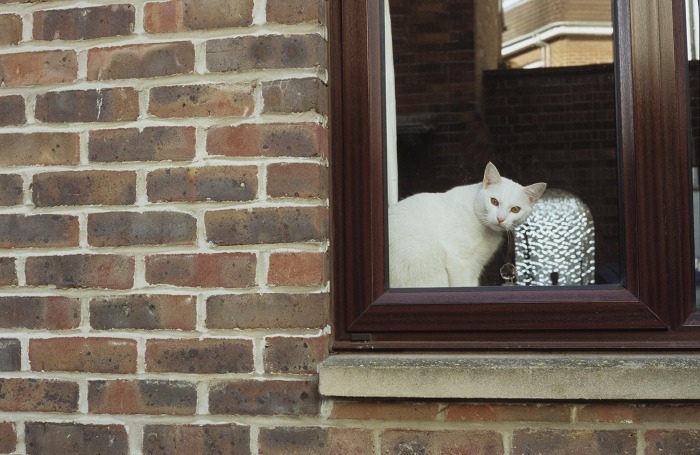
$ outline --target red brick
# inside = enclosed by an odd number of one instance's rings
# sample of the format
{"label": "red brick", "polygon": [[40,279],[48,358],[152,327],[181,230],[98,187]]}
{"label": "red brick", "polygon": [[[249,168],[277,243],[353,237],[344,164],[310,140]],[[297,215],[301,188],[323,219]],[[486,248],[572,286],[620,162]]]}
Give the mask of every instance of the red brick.
{"label": "red brick", "polygon": [[133,286],[134,264],[134,259],[130,257],[106,254],[104,255],[75,255],[36,257],[28,257],[26,263],[26,274],[27,284],[31,286],[44,286],[51,285],[61,288],[89,288],[128,289]]}
{"label": "red brick", "polygon": [[88,80],[101,80],[157,77],[178,74],[188,74],[194,71],[194,48],[192,42],[173,42],[168,43],[138,44],[107,48],[93,48],[88,51],[88,65],[87,74]]}
{"label": "red brick", "polygon": [[155,255],[146,257],[146,280],[152,284],[168,284],[177,286],[198,287],[214,287],[237,288],[254,286],[256,275],[256,258],[254,254],[246,253],[219,253],[215,254],[203,254]]}
{"label": "red brick", "polygon": [[328,215],[326,207],[281,207],[277,208],[263,208],[211,211],[205,214],[207,240],[218,245],[232,245],[288,243],[316,241],[322,241],[327,238],[328,220]]}
{"label": "red brick", "polygon": [[90,381],[88,385],[88,392],[89,412],[96,414],[139,414],[194,415],[196,408],[197,395],[195,386],[191,383],[182,381],[150,380],[106,380]]}
{"label": "red brick", "polygon": [[313,123],[303,123],[299,124],[247,124],[212,128],[207,137],[207,150],[210,155],[239,156],[264,156],[277,157],[281,156],[300,157],[325,157],[327,153],[327,131],[322,125]]}
{"label": "red brick", "polygon": [[77,216],[63,215],[33,215],[9,214],[0,216],[0,248],[45,248],[79,246],[79,224]]}
{"label": "red brick", "polygon": [[142,130],[134,128],[103,130],[94,131],[90,132],[88,149],[90,161],[95,162],[161,161],[188,161],[194,159],[195,149],[195,127],[147,127]]}
{"label": "red brick", "polygon": [[588,455],[637,455],[637,435],[635,430],[557,430],[521,429],[513,432],[513,453],[545,453],[549,455],[562,455],[576,453],[580,453]]}
{"label": "red brick", "polygon": [[666,423],[673,422],[692,422],[700,424],[700,404],[680,403],[671,404],[667,403],[641,404],[636,403],[626,404],[608,403],[604,404],[586,404],[579,411],[576,419],[580,422],[630,423],[637,423],[660,422]]}
{"label": "red brick", "polygon": [[22,204],[23,200],[23,180],[21,175],[13,174],[0,174],[0,206],[13,206]]}
{"label": "red brick", "polygon": [[127,455],[129,452],[128,435],[124,426],[115,424],[109,425],[101,425],[69,423],[27,422],[25,432],[27,451],[27,455],[49,455],[53,454],[78,455]]}
{"label": "red brick", "polygon": [[0,17],[0,45],[11,45],[19,43],[22,39],[22,21],[21,16],[14,14],[2,14]]}
{"label": "red brick", "polygon": [[[20,95],[0,96],[0,126],[17,125],[26,123],[26,119],[24,98]],[[2,30],[2,26],[0,23],[0,30]]]}
{"label": "red brick", "polygon": [[65,330],[77,328],[80,324],[80,301],[76,299],[55,296],[49,297],[17,296],[19,297],[0,297],[0,328],[40,329],[51,330]]}
{"label": "red brick", "polygon": [[700,430],[650,430],[645,432],[644,436],[645,440],[645,455],[679,455],[684,454],[691,455],[697,455],[700,451]]}
{"label": "red brick", "polygon": [[317,338],[289,337],[270,337],[265,339],[266,343],[264,353],[264,361],[265,371],[269,373],[288,374],[309,374],[318,372],[318,366],[328,354],[328,337],[324,336]]}
{"label": "red brick", "polygon": [[88,215],[88,243],[93,246],[103,247],[110,246],[153,245],[194,245],[196,241],[196,220],[192,215],[178,212],[107,212]]}
{"label": "red brick", "polygon": [[35,12],[33,16],[33,36],[35,40],[80,40],[133,34],[135,19],[135,9],[133,5],[122,4],[87,8],[81,8],[41,11]]}
{"label": "red brick", "polygon": [[209,392],[209,409],[211,414],[274,415],[317,415],[320,408],[320,397],[318,393],[318,384],[314,381],[247,380],[217,383],[212,385]]}
{"label": "red brick", "polygon": [[328,278],[325,256],[324,253],[304,252],[290,252],[288,253],[275,253],[271,254],[269,261],[268,284],[275,286],[319,286],[323,285],[327,282]]}
{"label": "red brick", "polygon": [[19,371],[21,366],[21,349],[19,340],[15,339],[0,339],[0,371],[4,372],[11,371]]}
{"label": "red brick", "polygon": [[15,424],[10,422],[0,422],[0,453],[10,453],[15,451],[17,443],[17,437]]}
{"label": "red brick", "polygon": [[0,286],[14,286],[18,284],[18,281],[15,266],[15,259],[7,257],[0,257]]}
{"label": "red brick", "polygon": [[92,299],[90,303],[90,325],[97,330],[124,329],[167,330],[194,330],[196,325],[196,298],[192,296],[168,295],[129,295],[126,296],[103,297]]}
{"label": "red brick", "polygon": [[[429,455],[433,455],[450,453],[476,455],[504,455],[502,435],[494,431],[465,430],[451,431],[423,431],[401,430],[385,430],[381,435],[381,453],[419,453]],[[543,452],[549,455],[551,452]]]}
{"label": "red brick", "polygon": [[327,294],[245,294],[243,295],[220,295],[210,297],[207,301],[207,315],[206,326],[211,329],[241,329],[278,328],[323,328],[329,323],[329,298]]}
{"label": "red brick", "polygon": [[308,68],[325,67],[326,61],[326,43],[320,35],[311,34],[307,35],[286,35],[246,36],[208,41],[206,45],[206,59],[207,69],[211,72],[236,72],[265,69],[298,68]]}
{"label": "red brick", "polygon": [[316,163],[274,163],[267,166],[267,186],[268,195],[272,197],[289,197],[312,198],[319,198],[323,199],[327,198],[326,184],[327,182],[327,167]]}
{"label": "red brick", "polygon": [[0,85],[16,86],[50,85],[76,81],[78,65],[75,51],[68,51],[57,50],[53,51],[28,52],[0,55]]}
{"label": "red brick", "polygon": [[33,179],[33,202],[37,207],[84,205],[132,205],[136,199],[136,173],[131,171],[93,171],[73,171],[51,172],[36,174]]}
{"label": "red brick", "polygon": [[[125,339],[71,337],[63,338],[34,339],[29,341],[29,358],[32,371],[62,371],[96,373],[135,373],[137,360],[136,341]],[[62,355],[56,355],[59,351]]]}
{"label": "red brick", "polygon": [[311,22],[325,22],[324,17],[325,13],[323,9],[325,5],[325,1],[319,0],[297,0],[293,2],[286,0],[267,0],[266,11],[267,21],[276,23],[289,24]]}
{"label": "red brick", "polygon": [[48,165],[77,165],[80,159],[79,138],[79,133],[36,133],[20,134],[13,133],[9,134],[0,134],[0,166],[25,166]]}
{"label": "red brick", "polygon": [[248,340],[226,339],[154,339],[147,341],[146,350],[146,370],[152,372],[171,372],[209,374],[238,373],[250,373],[254,371],[253,350],[252,342]]}
{"label": "red brick", "polygon": [[148,174],[147,181],[147,189],[149,200],[155,202],[196,202],[215,201],[219,202],[230,201],[247,201],[256,199],[258,182],[257,175],[259,169],[255,166],[208,166],[204,167],[174,168],[159,169]]}
{"label": "red brick", "polygon": [[336,428],[290,427],[279,427],[275,428],[261,428],[259,439],[259,455],[271,455],[283,453],[292,453],[296,455],[375,455],[374,440],[371,430],[364,429]]}
{"label": "red brick", "polygon": [[77,382],[22,378],[0,378],[0,411],[13,412],[59,412],[64,413],[77,411],[79,390]]}
{"label": "red brick", "polygon": [[137,119],[139,114],[139,104],[138,93],[132,88],[114,88],[110,89],[82,90],[69,90],[57,92],[51,92],[38,95],[36,101],[36,118],[41,121],[51,123],[78,122],[102,122],[133,121]]}
{"label": "red brick", "polygon": [[440,404],[436,403],[383,402],[371,401],[364,402],[346,401],[334,401],[331,413],[331,418],[336,419],[367,420],[412,420],[435,421],[440,413]]}
{"label": "red brick", "polygon": [[229,0],[173,0],[162,3],[146,3],[144,25],[145,30],[151,33],[169,33],[193,30],[204,30],[222,28],[247,26],[252,24],[253,0],[241,0],[233,2]]}
{"label": "red brick", "polygon": [[192,85],[157,87],[150,90],[149,113],[162,118],[183,117],[222,117],[233,116],[246,117],[252,115],[255,107],[255,102],[252,92],[252,86],[246,85],[217,84],[219,85]]}
{"label": "red brick", "polygon": [[545,404],[499,404],[477,403],[456,403],[447,405],[446,416],[446,421],[479,422],[570,422],[572,409],[567,405]]}
{"label": "red brick", "polygon": [[250,455],[250,427],[236,424],[207,424],[205,425],[145,425],[144,430],[143,443],[144,455],[184,455],[205,454]]}
{"label": "red brick", "polygon": [[315,112],[324,115],[327,111],[327,88],[319,79],[313,78],[308,78],[304,79],[295,79],[265,82],[262,83],[262,91],[264,102],[263,113],[290,113]]}

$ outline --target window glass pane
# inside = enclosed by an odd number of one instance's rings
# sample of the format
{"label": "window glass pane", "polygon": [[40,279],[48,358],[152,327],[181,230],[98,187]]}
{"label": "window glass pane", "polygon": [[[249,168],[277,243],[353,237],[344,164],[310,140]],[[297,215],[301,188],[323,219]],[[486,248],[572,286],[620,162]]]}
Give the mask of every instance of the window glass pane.
{"label": "window glass pane", "polygon": [[700,79],[699,75],[700,69],[700,8],[697,0],[686,0],[686,16],[689,69],[689,82],[691,135],[690,139],[691,159],[691,178],[693,203],[692,208],[693,213],[694,249],[695,295],[695,309],[700,311],[700,175]]}
{"label": "window glass pane", "polygon": [[[619,267],[621,258],[615,90],[610,0],[582,2],[575,0],[436,0],[429,2],[386,0],[385,70],[386,84],[389,275],[391,287],[500,286],[512,281],[518,285],[593,285],[625,282]],[[520,186],[500,184],[497,175],[516,181]],[[541,195],[539,182],[546,182],[547,190]],[[494,193],[478,192],[485,185]],[[538,198],[529,216],[531,199]],[[493,162],[498,174],[486,165]]]}

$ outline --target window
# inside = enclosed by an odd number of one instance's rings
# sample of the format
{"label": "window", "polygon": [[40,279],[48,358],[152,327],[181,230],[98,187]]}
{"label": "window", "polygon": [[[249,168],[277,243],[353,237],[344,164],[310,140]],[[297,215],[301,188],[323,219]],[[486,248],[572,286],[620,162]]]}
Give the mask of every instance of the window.
{"label": "window", "polygon": [[398,349],[571,348],[582,349],[607,348],[700,348],[700,312],[694,311],[693,300],[695,289],[693,276],[688,105],[688,69],[683,1],[635,2],[619,0],[614,3],[618,154],[620,171],[622,268],[623,283],[594,286],[496,287],[424,289],[392,289],[387,285],[385,129],[383,2],[374,0],[331,1],[331,54],[332,130],[333,296],[336,319],[336,349]]}

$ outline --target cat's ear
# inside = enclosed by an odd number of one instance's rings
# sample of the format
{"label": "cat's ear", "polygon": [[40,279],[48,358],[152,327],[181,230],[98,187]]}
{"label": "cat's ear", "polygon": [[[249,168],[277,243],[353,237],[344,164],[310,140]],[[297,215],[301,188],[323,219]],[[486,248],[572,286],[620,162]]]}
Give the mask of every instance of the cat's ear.
{"label": "cat's ear", "polygon": [[529,197],[531,204],[534,204],[541,196],[544,192],[546,188],[546,183],[536,183],[531,185],[524,187],[524,190],[527,196]]}
{"label": "cat's ear", "polygon": [[493,184],[497,184],[501,182],[501,177],[498,171],[493,163],[489,162],[486,167],[485,170],[483,183],[485,188]]}

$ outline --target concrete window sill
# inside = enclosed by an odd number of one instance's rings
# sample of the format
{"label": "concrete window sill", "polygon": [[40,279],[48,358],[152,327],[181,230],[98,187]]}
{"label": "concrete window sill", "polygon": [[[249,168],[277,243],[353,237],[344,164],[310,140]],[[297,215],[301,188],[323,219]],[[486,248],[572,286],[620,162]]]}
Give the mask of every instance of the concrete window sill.
{"label": "concrete window sill", "polygon": [[341,354],[331,356],[323,362],[320,371],[320,393],[326,396],[365,398],[486,399],[627,400],[700,400],[700,354],[693,353],[669,354],[570,354],[566,353],[550,354],[525,353],[513,354],[471,354]]}

